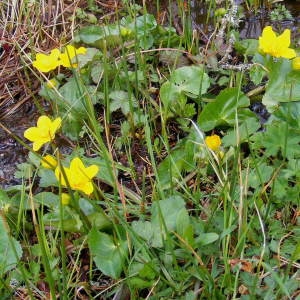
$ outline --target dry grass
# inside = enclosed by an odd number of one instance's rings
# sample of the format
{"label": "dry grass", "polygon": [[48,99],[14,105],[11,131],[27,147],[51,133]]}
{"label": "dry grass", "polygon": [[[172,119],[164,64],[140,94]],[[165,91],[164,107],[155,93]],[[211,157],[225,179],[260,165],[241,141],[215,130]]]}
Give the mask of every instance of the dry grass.
{"label": "dry grass", "polygon": [[[33,103],[32,99],[37,94],[39,86],[39,80],[30,72],[26,72],[27,68],[30,64],[36,52],[42,52],[46,53],[53,48],[63,46],[71,40],[75,31],[80,24],[75,17],[76,8],[81,8],[86,9],[87,1],[77,0],[61,0],[55,1],[51,0],[33,1],[23,0],[19,1],[15,0],[5,0],[0,2],[0,62],[2,67],[0,69],[0,120],[4,120],[26,108],[25,103],[29,102]],[[117,5],[116,1],[106,1],[102,2],[96,1],[97,5],[107,11],[115,9]]]}

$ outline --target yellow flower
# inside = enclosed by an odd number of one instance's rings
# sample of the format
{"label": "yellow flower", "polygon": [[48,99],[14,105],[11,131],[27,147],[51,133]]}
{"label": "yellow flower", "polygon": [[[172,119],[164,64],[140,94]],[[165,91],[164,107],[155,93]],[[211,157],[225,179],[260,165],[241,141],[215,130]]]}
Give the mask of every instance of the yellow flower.
{"label": "yellow flower", "polygon": [[99,169],[97,165],[92,165],[86,168],[80,158],[77,157],[72,160],[70,164],[70,168],[63,167],[66,178],[65,179],[64,175],[62,171],[59,167],[56,168],[55,173],[56,178],[59,180],[62,186],[67,186],[69,185],[72,189],[81,191],[88,195],[92,193],[94,188],[91,179],[97,174]]}
{"label": "yellow flower", "polygon": [[277,36],[275,32],[273,30],[271,26],[266,26],[263,30],[262,34],[263,35],[259,37],[259,50],[263,53],[271,55],[271,56],[279,58],[280,57],[289,59],[295,57],[296,53],[294,49],[289,48],[290,44],[290,33],[291,33],[289,29],[285,29],[283,33],[281,35]]}
{"label": "yellow flower", "polygon": [[61,196],[61,200],[60,198],[62,205],[68,205],[70,201],[71,198],[69,194],[65,193],[62,193]]}
{"label": "yellow flower", "polygon": [[214,135],[209,136],[205,138],[205,142],[208,148],[209,148],[214,151],[218,151],[220,148],[221,144],[221,140],[219,136],[214,134]]}
{"label": "yellow flower", "polygon": [[300,70],[300,57],[297,57],[293,59],[292,62],[292,68],[295,70]]}
{"label": "yellow flower", "polygon": [[122,27],[120,31],[120,33],[122,37],[126,37],[130,35],[131,35],[132,31],[131,29],[124,27]]}
{"label": "yellow flower", "polygon": [[57,49],[53,49],[50,53],[49,55],[38,53],[36,56],[36,60],[33,61],[33,66],[39,70],[41,72],[48,72],[57,68],[60,64],[59,58],[61,54],[59,50]]}
{"label": "yellow flower", "polygon": [[51,155],[46,155],[46,157],[45,155],[41,161],[41,165],[45,168],[49,169],[53,169],[54,170],[57,166],[57,160]]}
{"label": "yellow flower", "polygon": [[73,67],[77,67],[77,65],[76,63],[72,63],[72,59],[76,56],[80,54],[85,54],[87,50],[86,48],[82,47],[81,47],[77,49],[73,46],[71,45],[67,45],[65,50],[64,52],[60,54],[59,59],[60,57],[60,64],[68,68]]}
{"label": "yellow flower", "polygon": [[46,84],[48,88],[52,89],[58,86],[58,81],[54,78],[51,79],[46,82]]}
{"label": "yellow flower", "polygon": [[34,151],[38,151],[43,145],[53,140],[55,136],[56,131],[61,127],[61,118],[57,118],[52,122],[50,118],[46,116],[40,116],[37,122],[37,127],[32,127],[27,129],[24,133],[24,137],[33,142],[33,149]]}

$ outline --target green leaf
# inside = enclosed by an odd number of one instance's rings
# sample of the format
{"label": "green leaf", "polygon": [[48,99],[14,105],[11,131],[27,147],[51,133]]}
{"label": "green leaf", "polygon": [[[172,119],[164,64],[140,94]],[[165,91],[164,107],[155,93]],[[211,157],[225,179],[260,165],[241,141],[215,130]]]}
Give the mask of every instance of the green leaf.
{"label": "green leaf", "polygon": [[128,249],[127,242],[123,241],[114,242],[112,237],[105,233],[100,232],[94,228],[92,228],[88,236],[88,241],[89,247],[95,263],[98,269],[100,270],[106,275],[116,279],[120,277],[124,264]]}
{"label": "green leaf", "polygon": [[138,235],[144,239],[150,243],[154,235],[154,230],[153,230],[151,222],[147,221],[143,222],[144,221],[133,221],[131,224],[133,231],[138,234]]}
{"label": "green leaf", "polygon": [[158,228],[163,228],[163,222],[166,226],[167,230],[173,231],[176,230],[176,222],[178,217],[179,217],[183,210],[186,210],[184,200],[179,196],[173,196],[166,199],[158,201],[156,201],[152,204],[151,213],[152,211],[152,216],[151,220],[152,224]]}
{"label": "green leaf", "polygon": [[97,62],[93,64],[91,68],[91,77],[93,81],[95,84],[99,84],[103,76],[104,68],[103,63],[99,62]]}
{"label": "green leaf", "polygon": [[97,91],[97,87],[94,85],[84,85],[78,78],[72,77],[69,81],[60,88],[59,91],[62,97],[62,98],[58,99],[55,101],[58,106],[64,110],[69,111],[70,109],[73,113],[75,112],[80,115],[87,115],[86,105],[87,107],[86,101],[90,101],[95,104],[102,98],[102,94]]}
{"label": "green leaf", "polygon": [[[84,227],[79,215],[70,207],[64,206],[64,212],[63,227],[64,231],[69,232],[84,232]],[[100,230],[110,228],[111,226],[111,222],[105,214],[101,212],[96,212],[86,216],[87,218],[92,225]],[[54,228],[59,229],[61,228],[61,217],[60,213],[58,209],[54,211],[43,215],[43,221],[45,225],[48,225]]]}
{"label": "green leaf", "polygon": [[140,37],[143,35],[147,35],[148,33],[156,28],[157,24],[156,20],[154,16],[150,14],[145,14],[143,15],[138,17],[134,19],[130,18],[122,18],[121,23],[121,25],[130,29],[137,32],[138,37]]}
{"label": "green leaf", "polygon": [[237,136],[238,138],[239,143],[242,143],[248,140],[251,135],[256,132],[261,126],[257,118],[248,118],[240,125],[238,131],[236,129],[227,131],[227,135],[222,138],[222,142],[224,147],[232,146],[236,146],[237,144]]}
{"label": "green leaf", "polygon": [[88,64],[88,63],[93,61],[95,57],[96,56],[100,56],[101,52],[98,49],[94,48],[87,48],[87,50],[85,54],[78,55],[73,58],[72,62],[76,63],[80,69],[81,69]]}
{"label": "green leaf", "polygon": [[296,246],[292,255],[292,261],[295,261],[300,260],[300,240],[298,240],[298,242]]}
{"label": "green leaf", "polygon": [[53,170],[45,169],[46,168],[42,168],[38,170],[38,174],[40,178],[39,185],[41,187],[58,186],[58,181],[54,174]]}
{"label": "green leaf", "polygon": [[34,196],[34,201],[41,204],[42,205],[50,208],[54,208],[59,206],[59,196],[50,192],[42,192],[35,195]]}
{"label": "green leaf", "polygon": [[5,207],[6,204],[10,202],[10,199],[6,192],[4,190],[0,189],[0,207],[1,209]]}
{"label": "green leaf", "polygon": [[88,158],[84,157],[83,160],[83,161],[86,165],[90,165],[94,164],[98,166],[99,167],[99,171],[96,176],[96,177],[100,179],[104,182],[111,185],[115,182],[115,178],[117,177],[117,171],[115,175],[116,177],[113,176],[113,171],[114,169],[110,163],[99,157],[92,158]]}
{"label": "green leaf", "polygon": [[269,75],[269,81],[266,87],[266,91],[263,97],[262,102],[268,108],[276,106],[280,102],[287,102],[300,101],[300,72],[292,71],[291,60],[281,59],[271,65],[271,69]]}
{"label": "green leaf", "polygon": [[122,40],[120,34],[119,26],[115,24],[110,24],[112,25],[102,26],[89,26],[82,28],[76,36],[75,40],[79,40],[88,45],[91,46],[98,48],[103,48],[105,44],[108,46],[113,46],[121,44]]}
{"label": "green leaf", "polygon": [[121,109],[122,113],[125,115],[126,115],[131,112],[130,107],[130,101],[132,106],[133,107],[137,107],[137,103],[135,98],[133,94],[131,93],[129,98],[129,96],[128,92],[127,92],[120,90],[118,91],[114,91],[109,94],[109,98],[113,100],[111,101],[110,106],[110,111],[113,112],[119,109]]}
{"label": "green leaf", "polygon": [[251,68],[249,73],[251,81],[256,85],[260,84],[262,81],[262,80],[266,74],[266,71],[259,65],[255,65],[252,67]]}
{"label": "green leaf", "polygon": [[22,255],[22,249],[20,243],[16,240],[13,237],[9,236],[9,230],[8,226],[4,220],[4,216],[0,215],[0,275],[3,279],[4,274],[9,271],[13,269],[16,266]]}
{"label": "green leaf", "polygon": [[[62,125],[62,132],[68,137],[73,140],[77,140],[81,131],[83,124],[83,116],[79,114],[74,111],[68,111],[70,112],[66,113],[63,115],[64,119],[63,118],[64,121]],[[60,111],[60,113],[63,113],[63,111]]]}
{"label": "green leaf", "polygon": [[201,233],[199,237],[195,239],[195,244],[198,246],[196,247],[201,247],[213,243],[219,239],[219,235],[216,233]]}
{"label": "green leaf", "polygon": [[272,113],[279,119],[283,121],[288,123],[289,125],[290,126],[296,129],[300,129],[300,101],[298,102],[293,102],[281,103],[279,108]]}
{"label": "green leaf", "polygon": [[253,55],[257,53],[258,45],[258,40],[256,39],[244,39],[242,40],[238,40],[234,45],[236,50],[241,53],[245,55]]}
{"label": "green leaf", "polygon": [[190,216],[188,215],[188,211],[185,209],[181,209],[177,216],[176,221],[176,230],[179,236],[181,236],[189,245],[193,246],[194,242],[194,232],[193,227],[190,221]]}
{"label": "green leaf", "polygon": [[172,183],[180,178],[183,171],[190,172],[195,168],[196,164],[195,156],[197,155],[199,149],[198,142],[202,142],[200,137],[196,131],[197,130],[192,130],[188,137],[184,138],[178,142],[176,146],[172,149],[170,153],[160,164],[158,168],[158,175],[160,182],[161,188],[165,189],[170,187]]}
{"label": "green leaf", "polygon": [[178,101],[181,99],[186,99],[186,96],[181,92],[180,88],[169,81],[168,81],[164,83],[163,84],[160,89],[160,98],[166,109],[168,110],[173,103]]}
{"label": "green leaf", "polygon": [[177,69],[171,74],[170,81],[173,86],[176,86],[179,92],[184,92],[191,97],[195,98],[200,95],[205,94],[210,84],[208,75],[204,71],[204,67],[200,65],[194,65],[190,66],[185,66]]}
{"label": "green leaf", "polygon": [[279,154],[288,159],[296,158],[300,158],[300,146],[299,148],[300,139],[299,130],[294,129],[289,127],[286,123],[281,121],[276,120],[266,126],[266,131],[255,135],[250,139],[254,141],[254,148],[259,149],[265,148],[265,155],[269,157],[270,156],[276,156]]}
{"label": "green leaf", "polygon": [[274,170],[273,167],[269,166],[265,163],[263,161],[260,165],[257,161],[257,165],[256,168],[251,168],[250,172],[243,172],[245,176],[245,180],[247,180],[249,186],[255,189],[262,187],[263,184],[269,181],[271,177]]}
{"label": "green leaf", "polygon": [[[201,130],[208,131],[213,129],[218,126],[231,126],[235,124],[236,112],[238,113],[238,120],[241,121],[247,117],[255,117],[255,114],[250,111],[247,107],[249,106],[250,102],[249,98],[244,95],[238,88],[227,88],[220,93],[216,98],[214,102],[208,103],[204,108],[199,117],[198,123]],[[246,112],[246,115],[243,115],[243,112]]]}

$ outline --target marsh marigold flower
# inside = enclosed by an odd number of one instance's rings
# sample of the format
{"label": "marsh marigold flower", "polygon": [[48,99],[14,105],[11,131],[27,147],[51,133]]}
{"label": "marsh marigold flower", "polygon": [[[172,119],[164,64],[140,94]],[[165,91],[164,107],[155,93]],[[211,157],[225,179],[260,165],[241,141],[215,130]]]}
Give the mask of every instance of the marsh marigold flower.
{"label": "marsh marigold flower", "polygon": [[292,68],[295,70],[300,70],[300,57],[297,57],[293,59],[292,62]]}
{"label": "marsh marigold flower", "polygon": [[97,165],[92,165],[86,168],[80,158],[76,157],[70,162],[70,168],[63,167],[64,175],[60,167],[56,167],[55,174],[56,178],[59,180],[62,186],[67,186],[69,185],[72,189],[84,192],[85,194],[89,195],[93,192],[94,186],[93,188],[92,178],[97,174],[99,169]]}
{"label": "marsh marigold flower", "polygon": [[62,205],[68,205],[70,201],[71,197],[70,195],[66,193],[62,193],[61,196],[61,200],[60,198]]}
{"label": "marsh marigold flower", "polygon": [[45,72],[46,73],[57,68],[60,64],[59,57],[61,54],[59,50],[57,49],[53,49],[50,53],[49,55],[38,53],[36,54],[36,58],[33,62],[33,66],[41,72]]}
{"label": "marsh marigold flower", "polygon": [[53,140],[55,136],[56,131],[61,127],[61,118],[56,118],[53,122],[49,117],[45,116],[40,116],[37,122],[37,126],[35,127],[28,128],[24,133],[24,137],[33,142],[33,149],[34,151],[38,151],[43,145]]}
{"label": "marsh marigold flower", "polygon": [[221,140],[219,136],[215,134],[210,136],[209,136],[205,138],[205,143],[209,149],[210,148],[213,151],[218,151],[220,148],[221,144]]}
{"label": "marsh marigold flower", "polygon": [[290,44],[290,35],[291,33],[289,29],[285,29],[283,33],[281,35],[277,36],[275,32],[273,30],[271,26],[266,26],[263,30],[262,34],[263,35],[259,37],[259,51],[263,53],[268,54],[274,57],[278,58],[280,57],[290,59],[295,57],[296,53],[294,49],[289,48]]}
{"label": "marsh marigold flower", "polygon": [[57,166],[57,160],[51,155],[47,155],[43,157],[41,161],[41,165],[45,168],[50,169],[55,169]]}
{"label": "marsh marigold flower", "polygon": [[85,54],[87,50],[85,47],[81,47],[77,49],[73,46],[71,45],[67,45],[64,52],[60,54],[59,59],[60,57],[60,64],[65,67],[69,68],[72,67],[76,67],[77,65],[76,63],[72,63],[72,59],[76,56],[80,54]]}
{"label": "marsh marigold flower", "polygon": [[51,89],[53,89],[58,86],[58,81],[54,78],[51,79],[46,82],[46,86]]}

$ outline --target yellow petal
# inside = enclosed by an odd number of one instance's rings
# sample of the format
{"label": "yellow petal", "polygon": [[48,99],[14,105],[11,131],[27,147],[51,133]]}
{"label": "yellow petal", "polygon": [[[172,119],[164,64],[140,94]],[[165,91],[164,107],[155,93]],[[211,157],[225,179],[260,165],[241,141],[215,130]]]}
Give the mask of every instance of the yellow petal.
{"label": "yellow petal", "polygon": [[76,48],[72,45],[67,45],[64,53],[65,53],[71,58],[73,58],[76,54]]}
{"label": "yellow petal", "polygon": [[[63,187],[64,186],[68,186],[67,182],[67,180],[70,186],[71,186],[70,180],[70,176],[71,174],[69,169],[65,167],[63,167],[63,171],[65,172],[62,172],[59,166],[55,169],[55,175],[57,179]],[[65,173],[65,177],[64,175]]]}
{"label": "yellow petal", "polygon": [[51,134],[52,135],[54,136],[56,132],[61,126],[61,118],[56,118],[51,124],[50,128]]}
{"label": "yellow petal", "polygon": [[267,40],[272,41],[276,39],[276,33],[274,32],[272,27],[270,26],[266,26],[263,30],[262,34],[262,38]]}
{"label": "yellow petal", "polygon": [[296,57],[296,53],[294,49],[288,48],[287,49],[283,49],[280,54],[282,54],[279,56],[285,58],[290,59]]}
{"label": "yellow petal", "polygon": [[73,158],[70,164],[70,170],[77,172],[81,170],[84,170],[85,168],[84,164],[83,163],[79,157],[75,157],[74,160]]}
{"label": "yellow petal", "polygon": [[221,145],[221,140],[219,136],[214,134],[214,135],[209,136],[205,138],[205,142],[208,148],[209,148],[214,151],[218,151]]}
{"label": "yellow petal", "polygon": [[285,29],[283,33],[277,37],[277,43],[283,48],[288,48],[290,45],[290,33],[291,33],[289,29]]}
{"label": "yellow petal", "polygon": [[60,62],[63,66],[68,68],[73,67],[73,68],[77,67],[77,65],[76,63],[72,63],[72,59],[77,55],[86,53],[87,49],[83,47],[81,47],[78,49],[71,45],[67,45],[65,50],[60,56]]}
{"label": "yellow petal", "polygon": [[43,53],[39,53],[36,55],[36,59],[37,60],[33,61],[33,66],[39,70],[40,71],[45,73],[50,71],[53,70],[59,66],[59,57],[60,53],[58,49],[53,49],[49,55],[41,54]]}
{"label": "yellow petal", "polygon": [[50,169],[55,169],[57,166],[57,160],[51,155],[46,155],[46,157],[45,155],[41,161],[41,165],[45,168]]}
{"label": "yellow petal", "polygon": [[92,182],[88,182],[86,183],[83,185],[81,185],[83,186],[79,189],[83,192],[88,195],[89,195],[93,192],[94,188]]}
{"label": "yellow petal", "polygon": [[272,49],[274,44],[275,44],[276,39],[276,35],[271,26],[268,26],[263,29],[262,35],[263,36],[259,37],[259,50],[265,53],[270,53],[270,49]]}
{"label": "yellow petal", "polygon": [[292,62],[292,66],[294,70],[300,70],[300,57],[295,57],[297,58],[294,58]]}
{"label": "yellow petal", "polygon": [[32,127],[25,130],[24,135],[25,138],[32,142],[40,138],[40,130],[36,127]]}
{"label": "yellow petal", "polygon": [[62,205],[68,205],[69,203],[71,198],[69,194],[63,193],[61,195],[61,201]]}
{"label": "yellow petal", "polygon": [[85,169],[85,173],[87,177],[91,179],[92,178],[98,173],[99,169],[99,167],[95,165],[92,165],[90,166]]}
{"label": "yellow petal", "polygon": [[58,81],[54,78],[51,79],[46,82],[46,86],[51,89],[55,88],[58,84]]}
{"label": "yellow petal", "polygon": [[34,142],[33,143],[33,149],[34,151],[38,151],[44,144],[48,142],[49,141],[44,142],[46,141],[39,140]]}
{"label": "yellow petal", "polygon": [[82,54],[86,54],[87,50],[85,47],[81,47],[77,49],[76,50],[76,55]]}
{"label": "yellow petal", "polygon": [[52,123],[50,118],[46,116],[42,115],[44,116],[40,116],[37,122],[37,127],[40,128],[50,128],[51,124]]}
{"label": "yellow petal", "polygon": [[56,48],[54,49],[50,52],[50,58],[53,60],[58,60],[61,53],[60,53],[59,49]]}

